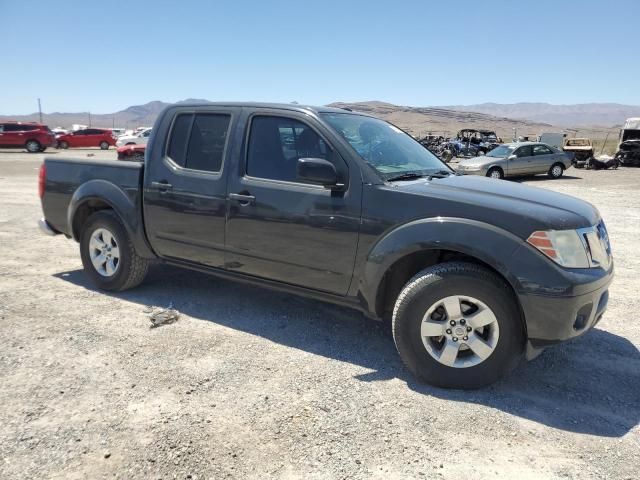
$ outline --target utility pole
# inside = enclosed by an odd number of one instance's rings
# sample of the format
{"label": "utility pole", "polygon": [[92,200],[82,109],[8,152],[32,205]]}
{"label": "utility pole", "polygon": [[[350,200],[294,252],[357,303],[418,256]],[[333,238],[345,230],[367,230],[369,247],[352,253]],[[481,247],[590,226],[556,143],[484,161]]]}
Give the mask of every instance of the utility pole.
{"label": "utility pole", "polygon": [[91,114],[92,113],[88,112],[88,117],[89,123],[88,121],[89,125],[87,126],[91,127]]}
{"label": "utility pole", "polygon": [[115,116],[113,116],[112,119],[112,128],[115,128]]}
{"label": "utility pole", "polygon": [[41,106],[41,102],[40,98],[36,99],[38,100],[39,120],[41,124],[43,123],[42,112]]}

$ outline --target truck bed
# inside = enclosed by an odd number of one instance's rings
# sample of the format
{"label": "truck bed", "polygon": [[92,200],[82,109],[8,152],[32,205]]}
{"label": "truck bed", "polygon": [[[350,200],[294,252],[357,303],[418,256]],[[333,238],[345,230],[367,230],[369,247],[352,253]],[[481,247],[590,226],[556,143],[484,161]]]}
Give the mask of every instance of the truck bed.
{"label": "truck bed", "polygon": [[85,188],[88,183],[107,189],[118,188],[122,190],[132,204],[141,205],[141,189],[144,164],[137,162],[125,162],[114,160],[86,159],[51,157],[46,157],[44,161],[46,172],[46,184],[45,193],[42,199],[42,206],[45,217],[52,228],[68,236],[72,236],[72,229],[68,222],[68,211],[74,195],[81,188]]}

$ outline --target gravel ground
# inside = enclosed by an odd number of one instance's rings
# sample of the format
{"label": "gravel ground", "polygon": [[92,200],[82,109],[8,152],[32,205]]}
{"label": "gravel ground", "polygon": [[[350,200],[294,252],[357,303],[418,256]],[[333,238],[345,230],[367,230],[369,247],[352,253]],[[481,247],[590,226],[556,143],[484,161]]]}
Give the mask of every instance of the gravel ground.
{"label": "gravel ground", "polygon": [[[640,399],[640,311],[637,244],[640,233],[640,170],[626,169],[598,172],[572,170],[561,180],[532,179],[525,183],[578,196],[597,205],[607,222],[618,265],[608,312],[596,329],[574,342],[553,348],[494,386],[475,392],[445,391],[416,383],[400,363],[387,326],[365,320],[358,312],[190,272],[156,265],[141,288],[115,295],[93,291],[82,274],[77,244],[62,237],[44,237],[35,226],[41,213],[36,191],[37,168],[43,156],[0,150],[0,469],[0,478],[385,478],[579,478],[636,479],[638,474]],[[166,306],[171,302],[182,313],[178,322],[151,330],[146,305]],[[64,153],[114,159],[115,151],[77,151]]]}

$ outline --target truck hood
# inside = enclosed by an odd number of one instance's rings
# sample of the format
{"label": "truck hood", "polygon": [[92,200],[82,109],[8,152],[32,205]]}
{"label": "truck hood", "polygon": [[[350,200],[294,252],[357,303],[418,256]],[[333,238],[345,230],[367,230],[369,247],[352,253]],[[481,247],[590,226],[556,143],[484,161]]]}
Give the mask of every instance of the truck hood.
{"label": "truck hood", "polygon": [[509,181],[490,179],[483,177],[453,175],[446,178],[405,182],[395,182],[392,188],[399,193],[412,196],[416,201],[406,200],[417,207],[416,215],[437,212],[436,216],[461,218],[483,222],[499,227],[525,239],[535,230],[562,230],[588,227],[597,224],[601,218],[595,206],[576,198],[540,188],[532,187]]}

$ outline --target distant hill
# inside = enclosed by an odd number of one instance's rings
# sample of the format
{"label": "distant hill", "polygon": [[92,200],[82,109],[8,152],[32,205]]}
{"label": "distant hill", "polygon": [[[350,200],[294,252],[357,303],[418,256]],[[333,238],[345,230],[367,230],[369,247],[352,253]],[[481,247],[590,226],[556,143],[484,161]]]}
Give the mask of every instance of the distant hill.
{"label": "distant hill", "polygon": [[335,107],[346,108],[371,114],[395,124],[418,138],[429,133],[448,136],[453,134],[462,128],[479,128],[495,130],[498,135],[506,139],[511,139],[515,129],[519,135],[535,135],[545,131],[559,131],[563,129],[544,123],[496,116],[483,113],[455,110],[438,107],[420,107],[400,106],[378,101],[369,101],[352,103],[336,102],[329,105]]}
{"label": "distant hill", "polygon": [[626,118],[640,116],[640,106],[627,105],[612,103],[596,103],[565,105],[556,105],[545,103],[518,103],[510,104],[484,103],[473,105],[464,105],[442,106],[437,108],[459,111],[468,111],[503,117],[546,123],[561,126],[581,127],[588,126],[598,126],[611,127],[623,124]]}
{"label": "distant hill", "polygon": [[[123,110],[110,114],[91,114],[91,125],[95,127],[101,127],[106,128],[117,127],[132,128],[140,126],[152,126],[160,112],[171,103],[159,101],[153,101],[142,105],[131,106]],[[43,122],[47,124],[50,128],[60,126],[64,128],[69,128],[73,124],[78,124],[89,125],[89,112],[64,113],[58,112],[51,113],[43,114]],[[38,112],[27,115],[0,115],[0,120],[11,120],[27,122],[34,121],[40,121]],[[204,102],[207,100],[195,99],[188,99],[177,103]]]}

